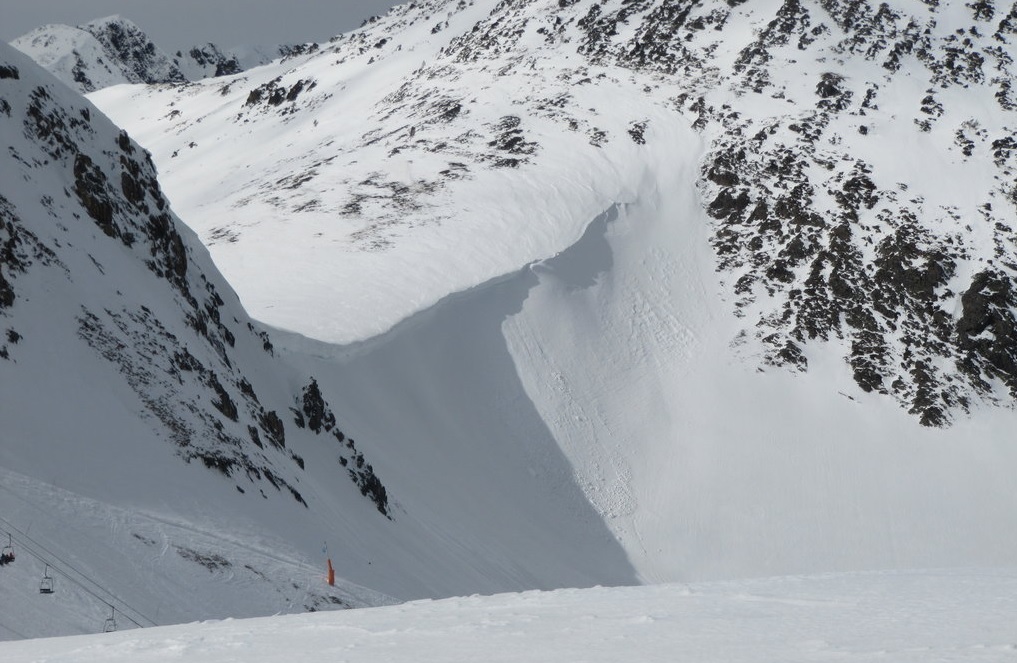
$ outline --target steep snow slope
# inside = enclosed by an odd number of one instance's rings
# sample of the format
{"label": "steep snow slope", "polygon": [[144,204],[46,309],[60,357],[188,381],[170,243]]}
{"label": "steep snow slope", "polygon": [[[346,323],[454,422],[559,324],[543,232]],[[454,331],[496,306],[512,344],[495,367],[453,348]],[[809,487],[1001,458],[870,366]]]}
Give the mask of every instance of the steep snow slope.
{"label": "steep snow slope", "polygon": [[[332,357],[337,369],[319,379],[353,407],[348,416],[382,448],[410,432],[425,440],[463,440],[464,454],[497,439],[553,440],[567,456],[582,490],[647,580],[721,577],[820,570],[1015,563],[1014,468],[1014,264],[1009,57],[1015,14],[991,3],[849,2],[556,2],[520,1],[409,4],[311,54],[213,83],[170,89],[119,87],[93,95],[96,102],[137,133],[159,162],[170,195],[259,319],[325,341],[369,340],[341,350],[293,337],[280,345]],[[412,416],[385,418],[394,403]]]}
{"label": "steep snow slope", "polygon": [[[348,479],[376,480],[368,464],[353,470],[361,453],[316,441],[317,435],[284,425],[275,411],[301,410],[299,375],[273,359],[266,334],[252,325],[202,249],[169,212],[146,154],[91,106],[10,47],[3,46],[0,67],[0,130],[6,154],[0,170],[0,325],[0,397],[3,530],[25,554],[28,534],[50,552],[34,559],[24,554],[4,571],[8,629],[42,635],[79,630],[82,606],[72,597],[45,619],[18,600],[34,593],[44,561],[65,560],[151,616],[164,606],[161,619],[187,619],[196,612],[217,615],[329,604],[324,588],[294,592],[289,574],[309,575],[308,551],[290,547],[268,568],[266,552],[281,542],[278,534],[269,535],[247,582],[232,587],[225,576],[209,581],[200,560],[213,559],[242,568],[253,559],[222,533],[224,524],[236,521],[235,531],[256,531],[279,517],[315,520],[302,515],[315,493],[332,509],[347,501],[350,512],[384,521],[385,500],[372,505]],[[326,495],[311,487],[305,499],[297,486],[331,479],[337,484]],[[178,522],[177,535],[153,535],[152,520]],[[178,572],[191,567],[178,581],[194,593],[161,593]],[[302,477],[301,436],[314,477]],[[336,450],[351,467],[351,475],[337,463]],[[264,404],[280,398],[275,410],[264,408]],[[118,533],[116,522],[131,524]]]}
{"label": "steep snow slope", "polygon": [[43,26],[13,41],[12,45],[28,55],[70,87],[84,93],[123,83],[178,83],[186,81],[178,65],[156,47],[140,28],[130,21],[119,16],[110,16],[76,27],[61,25],[49,25]]}
{"label": "steep snow slope", "polygon": [[[278,347],[336,356],[337,370],[323,375],[323,383],[350,407],[349,421],[384,448],[390,439],[462,440],[457,457],[497,458],[507,445],[529,449],[529,472],[552,484],[568,477],[547,470],[546,449],[557,444],[566,455],[586,497],[625,547],[642,580],[652,582],[855,569],[1014,564],[1013,470],[1017,455],[1008,433],[1016,421],[1012,411],[987,409],[947,430],[925,428],[890,400],[858,390],[847,367],[817,349],[810,373],[798,376],[745,364],[727,345],[740,320],[723,307],[691,178],[676,170],[669,179],[647,178],[630,203],[609,207],[574,245],[555,257],[445,299],[379,337],[340,351],[296,338],[281,339]],[[686,128],[675,127],[670,135],[653,131],[652,138],[676,151],[694,148],[698,138]],[[425,459],[403,453],[409,468],[385,468],[385,475],[416,470]],[[487,488],[466,478],[466,494]],[[385,416],[394,409],[406,416]]]}
{"label": "steep snow slope", "polygon": [[900,662],[955,661],[987,663],[1012,661],[1017,648],[1012,627],[1017,579],[1013,572],[932,572],[900,574],[824,575],[709,584],[577,590],[461,598],[326,615],[292,616],[168,627],[150,631],[0,644],[0,654],[9,660],[73,661],[77,663],[152,663],[185,659],[192,663],[236,661],[259,663],[328,659],[351,661],[459,662],[463,660],[552,662],[570,660],[613,663],[620,660],[657,661],[724,661],[732,663],[844,661],[850,663],[891,660]]}
{"label": "steep snow slope", "polygon": [[818,347],[808,356],[813,368],[803,376],[759,369],[741,360],[727,344],[741,322],[722,304],[690,182],[679,173],[645,190],[596,243],[576,246],[575,265],[599,265],[598,273],[551,268],[505,327],[505,336],[528,395],[573,464],[590,500],[621,537],[644,581],[658,581],[856,569],[1013,564],[1012,474],[1017,455],[1008,432],[1016,422],[1012,411],[984,409],[948,430],[926,429],[887,398],[861,392],[831,347]]}
{"label": "steep snow slope", "polygon": [[[5,612],[5,637],[86,631],[107,608],[131,606],[141,623],[355,605],[404,598],[541,587],[634,582],[634,574],[622,550],[573,483],[558,448],[542,449],[542,467],[562,480],[546,483],[525,468],[531,449],[514,445],[516,430],[497,431],[488,441],[503,444],[499,463],[478,453],[458,454],[464,437],[425,439],[414,429],[412,416],[383,446],[364,439],[330,384],[358,389],[331,361],[279,356],[268,334],[248,318],[196,239],[170,212],[147,154],[89,104],[12,48],[0,47],[0,134],[6,153],[0,167],[0,467],[0,533],[13,535],[18,561],[0,569],[0,577],[16,608]],[[423,391],[388,399],[376,391],[370,414],[398,420]],[[49,562],[64,589],[54,602],[42,605],[36,588]],[[324,540],[342,580],[334,591],[322,585]],[[99,597],[64,582],[86,578],[101,584]],[[388,467],[406,490],[389,482]]]}

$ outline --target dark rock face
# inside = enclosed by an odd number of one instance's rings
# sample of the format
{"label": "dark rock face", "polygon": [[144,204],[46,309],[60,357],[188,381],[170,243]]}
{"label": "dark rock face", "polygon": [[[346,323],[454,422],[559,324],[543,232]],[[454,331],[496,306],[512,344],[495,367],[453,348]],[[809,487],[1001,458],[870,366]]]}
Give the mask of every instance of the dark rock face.
{"label": "dark rock face", "polygon": [[324,401],[316,381],[312,379],[309,385],[303,390],[302,403],[302,408],[298,414],[304,415],[298,420],[302,426],[306,416],[306,426],[316,433],[321,433],[323,428],[326,432],[330,432],[336,423],[335,417]]}
{"label": "dark rock face", "polygon": [[297,426],[301,428],[307,427],[316,434],[331,435],[339,445],[338,463],[346,469],[349,477],[359,488],[363,496],[367,497],[373,502],[380,513],[391,519],[387,490],[375,473],[371,464],[366,462],[362,453],[358,451],[352,438],[346,436],[337,426],[336,417],[323,398],[316,380],[312,378],[308,386],[304,388],[293,412]]}
{"label": "dark rock face", "polygon": [[[51,249],[43,244],[24,224],[18,215],[13,205],[0,193],[0,315],[14,305],[16,298],[15,281],[19,275],[26,273],[31,266],[37,263],[47,267],[60,263]],[[13,330],[9,330],[7,334],[9,342],[14,342],[14,336],[21,337]]]}
{"label": "dark rock face", "polygon": [[501,153],[494,160],[494,165],[498,167],[516,167],[527,161],[524,157],[534,154],[538,146],[535,142],[527,141],[523,130],[520,126],[521,122],[520,118],[515,116],[505,116],[491,129],[496,138],[487,144]]}
{"label": "dark rock face", "polygon": [[205,46],[192,48],[188,53],[189,57],[200,67],[213,70],[216,77],[240,73],[243,69],[235,55],[224,54],[215,44],[206,44]]}
{"label": "dark rock face", "polygon": [[963,354],[957,365],[973,379],[987,386],[987,381],[993,379],[1001,381],[1009,390],[1012,397],[1017,398],[1017,290],[1012,276],[1000,271],[986,271],[975,275],[970,286],[961,298],[962,313],[955,326],[958,345]]}
{"label": "dark rock face", "polygon": [[313,90],[317,85],[316,81],[301,79],[289,86],[281,85],[281,77],[251,90],[245,103],[245,107],[254,107],[265,106],[278,109],[283,114],[296,113],[300,106],[295,103],[302,92]]}
{"label": "dark rock face", "polygon": [[[1014,270],[1002,268],[978,277],[965,297],[970,309],[956,325],[950,311],[957,265],[968,254],[963,237],[936,232],[936,221],[919,198],[906,199],[898,190],[881,189],[873,179],[873,166],[829,144],[830,126],[843,122],[845,114],[861,118],[878,105],[880,83],[868,83],[864,96],[851,90],[862,84],[828,72],[816,84],[817,108],[792,121],[776,119],[767,133],[755,133],[746,123],[731,123],[718,108],[712,121],[726,128],[703,170],[706,191],[714,192],[709,212],[717,222],[714,244],[722,271],[736,277],[736,306],[745,311],[762,305],[755,325],[762,341],[771,348],[766,361],[802,369],[802,363],[786,353],[788,346],[833,339],[847,340],[855,380],[863,390],[893,394],[926,425],[947,425],[953,411],[967,409],[976,396],[995,399],[985,373],[1005,381],[1013,366],[1005,350],[1006,326],[1000,316],[1000,336],[973,342],[968,331],[985,322],[985,301],[1003,302],[1012,288]],[[999,37],[980,39],[930,36],[937,17],[933,6],[930,16],[904,16],[863,1],[822,1],[825,16],[802,3],[787,1],[752,50],[742,52],[748,86],[760,94],[770,85],[764,66],[775,47],[798,40],[799,50],[806,50],[805,36],[839,30],[845,34],[837,49],[881,64],[886,72],[898,72],[903,58],[913,53],[926,69],[930,86],[913,123],[917,131],[929,132],[946,112],[935,90],[957,86],[1001,84],[1010,62],[996,59],[992,77],[985,72]],[[781,123],[798,136],[792,144],[779,143],[769,138]],[[985,221],[1014,215],[988,200],[983,207]],[[961,131],[958,142],[962,155],[971,157],[976,142]],[[973,22],[990,14],[983,8],[974,11]],[[832,209],[820,203],[821,196],[837,203]],[[1013,262],[1012,249],[996,255]],[[958,368],[965,377],[959,381],[950,376]],[[980,34],[974,24],[966,34]],[[817,176],[816,164],[828,172]],[[1011,167],[999,163],[1004,174]]]}
{"label": "dark rock face", "polygon": [[177,67],[165,54],[160,51],[144,32],[131,22],[121,19],[96,21],[81,27],[97,38],[113,62],[121,63],[129,73],[140,82],[149,83],[184,83],[186,79]]}

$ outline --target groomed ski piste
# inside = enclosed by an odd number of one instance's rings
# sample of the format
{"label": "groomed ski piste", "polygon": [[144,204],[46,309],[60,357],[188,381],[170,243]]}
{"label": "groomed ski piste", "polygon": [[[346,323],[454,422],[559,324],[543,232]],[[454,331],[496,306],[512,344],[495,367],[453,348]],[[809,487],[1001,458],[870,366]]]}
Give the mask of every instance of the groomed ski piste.
{"label": "groomed ski piste", "polygon": [[[767,300],[736,310],[729,275],[718,272],[700,169],[709,149],[690,102],[646,104],[646,90],[663,79],[592,63],[528,30],[490,62],[446,55],[445,69],[423,65],[495,10],[495,2],[465,6],[407,6],[328,48],[223,80],[179,87],[115,87],[90,97],[152,152],[171,205],[199,236],[254,318],[271,323],[276,354],[295,374],[314,375],[346,430],[355,436],[394,498],[393,521],[349,503],[309,514],[295,504],[254,507],[218,477],[154,450],[129,456],[155,490],[142,500],[132,495],[146,480],[123,481],[114,470],[129,444],[98,460],[79,453],[87,479],[55,464],[60,448],[43,444],[8,467],[50,514],[57,503],[88,505],[94,539],[0,492],[19,529],[96,577],[111,578],[116,595],[160,623],[303,610],[321,580],[324,538],[341,580],[336,596],[358,606],[406,600],[591,585],[654,585],[461,598],[331,614],[183,626],[90,639],[0,644],[0,653],[36,660],[231,660],[284,660],[326,652],[353,660],[618,660],[623,656],[648,660],[1011,660],[1017,545],[1015,411],[977,399],[947,427],[926,427],[889,395],[861,389],[845,359],[853,344],[836,334],[804,344],[807,373],[766,364],[752,329]],[[889,188],[907,178],[913,196],[948,205],[958,189],[992,196],[988,161],[965,161],[947,149],[953,129],[990,106],[986,89],[949,95],[965,109],[928,134],[902,133],[924,92],[903,74],[887,85],[885,105],[866,116],[867,139],[853,122],[836,144],[865,154]],[[57,624],[37,590],[44,564],[22,554],[0,577],[17,583],[26,612],[0,621],[18,637],[38,637],[37,624],[74,634],[98,630],[109,606],[80,589],[79,611]],[[964,284],[996,248],[979,225],[958,265],[949,315],[959,317]],[[814,101],[818,62],[787,62],[785,94]],[[911,149],[950,174],[925,180],[903,172],[896,155]],[[768,95],[742,112],[765,117],[792,102]],[[878,67],[845,58],[847,80],[866,81]],[[769,17],[783,4],[759,1],[736,11]],[[264,573],[275,594],[267,600],[246,565]],[[176,485],[186,485],[194,500],[172,500]],[[144,423],[125,415],[133,435],[144,436]],[[27,434],[58,429],[32,423],[18,428]],[[718,63],[729,66],[738,53],[719,49]],[[560,80],[564,102],[544,83]],[[209,550],[231,561],[223,569]]]}
{"label": "groomed ski piste", "polygon": [[1007,663],[1017,657],[1013,618],[1017,611],[1017,574],[1011,571],[950,571],[832,575],[708,583],[532,592],[411,602],[396,606],[349,611],[198,623],[106,635],[16,642],[0,645],[5,661],[44,663],[160,663],[185,660],[189,663],[281,663],[293,661],[328,661],[408,663],[456,663],[467,661],[530,663],[646,661],[823,663],[832,660],[855,663],[892,661],[896,663]]}

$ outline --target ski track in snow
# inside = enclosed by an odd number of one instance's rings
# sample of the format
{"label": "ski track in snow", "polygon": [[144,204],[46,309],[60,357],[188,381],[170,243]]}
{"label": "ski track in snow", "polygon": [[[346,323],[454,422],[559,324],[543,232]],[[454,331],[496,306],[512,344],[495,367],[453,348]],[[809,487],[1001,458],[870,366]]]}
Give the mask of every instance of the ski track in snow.
{"label": "ski track in snow", "polygon": [[[209,522],[185,522],[181,517],[161,515],[139,508],[123,508],[105,504],[5,470],[0,475],[0,509],[5,521],[22,524],[14,534],[18,560],[3,569],[4,593],[21,607],[17,614],[7,613],[0,620],[2,639],[19,634],[34,638],[66,633],[90,633],[100,628],[112,605],[121,615],[121,629],[227,615],[244,616],[305,610],[312,606],[322,607],[326,596],[337,596],[347,608],[393,603],[391,598],[340,579],[332,592],[322,581],[323,570],[270,533],[243,529],[235,522],[230,530]],[[47,597],[35,593],[46,562],[51,564],[49,572],[55,578],[56,594]]]}

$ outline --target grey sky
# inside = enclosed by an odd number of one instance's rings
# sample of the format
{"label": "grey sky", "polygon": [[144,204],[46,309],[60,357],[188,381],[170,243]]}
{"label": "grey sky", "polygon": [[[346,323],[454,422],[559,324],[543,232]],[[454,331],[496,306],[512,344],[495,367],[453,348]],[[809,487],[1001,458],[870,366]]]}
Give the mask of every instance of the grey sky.
{"label": "grey sky", "polygon": [[0,0],[0,40],[9,41],[43,24],[56,23],[75,25],[112,14],[119,14],[138,24],[163,50],[171,51],[208,42],[212,42],[224,47],[324,41],[337,34],[356,28],[369,16],[383,13],[403,0]]}

